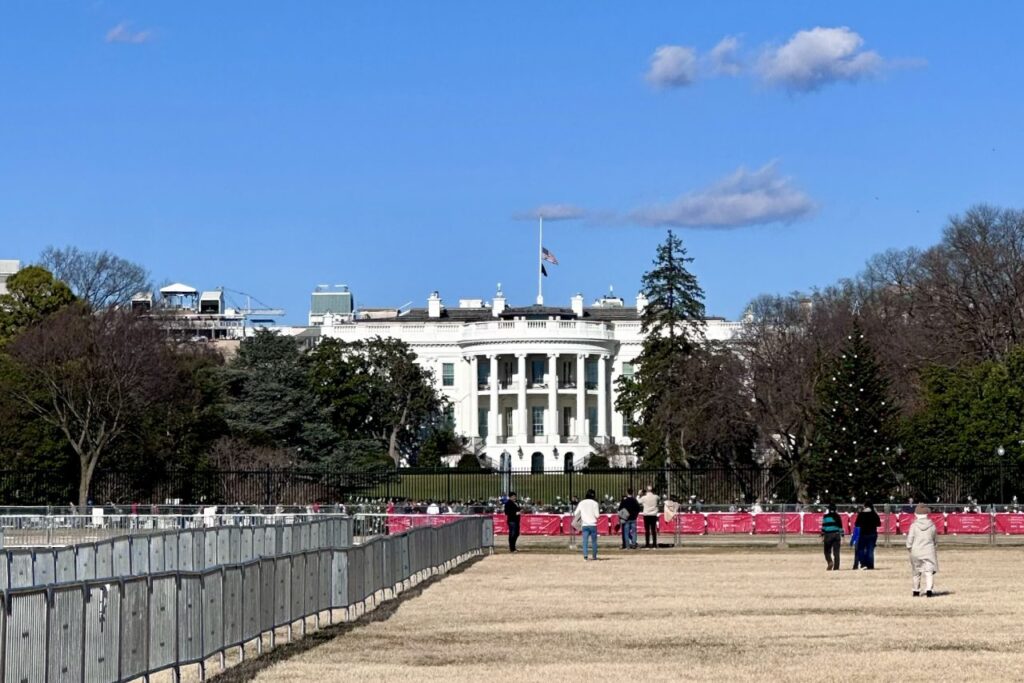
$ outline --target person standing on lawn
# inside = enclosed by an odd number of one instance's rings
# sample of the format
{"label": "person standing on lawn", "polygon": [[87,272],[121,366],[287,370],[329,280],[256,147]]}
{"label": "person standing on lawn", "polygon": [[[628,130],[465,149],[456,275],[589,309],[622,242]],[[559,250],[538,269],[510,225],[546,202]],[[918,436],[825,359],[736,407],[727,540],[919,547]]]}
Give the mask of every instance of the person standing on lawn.
{"label": "person standing on lawn", "polygon": [[938,570],[936,547],[936,526],[929,516],[931,509],[920,503],[915,509],[915,520],[911,525],[907,534],[906,547],[909,549],[913,583],[913,596],[918,598],[921,590],[922,576],[926,597],[933,597],[933,589],[934,575]]}
{"label": "person standing on lawn", "polygon": [[584,560],[588,560],[588,545],[592,546],[591,560],[597,560],[598,544],[597,526],[600,513],[595,491],[591,489],[587,491],[584,499],[577,505],[574,513],[573,526],[581,530],[582,538],[582,552]]}
{"label": "person standing on lawn", "polygon": [[646,486],[646,493],[638,500],[642,507],[642,514],[644,519],[645,529],[645,548],[657,548],[658,507],[660,498],[653,491],[653,486]]}
{"label": "person standing on lawn", "polygon": [[640,504],[633,494],[633,490],[628,488],[626,494],[621,501],[619,507],[622,530],[622,548],[637,549],[637,519],[641,511]]}
{"label": "person standing on lawn", "polygon": [[517,552],[516,544],[520,533],[520,516],[521,508],[518,504],[517,499],[517,494],[511,491],[504,505],[504,513],[507,519],[509,550],[511,554]]}
{"label": "person standing on lawn", "polygon": [[842,520],[834,504],[828,504],[828,511],[822,519],[821,530],[824,552],[827,563],[827,570],[840,570],[840,551],[843,534],[843,525]]}
{"label": "person standing on lawn", "polygon": [[857,515],[855,526],[857,530],[858,538],[856,549],[855,569],[858,562],[861,569],[874,570],[874,554],[878,536],[878,530],[881,525],[881,521],[872,504],[868,502]]}

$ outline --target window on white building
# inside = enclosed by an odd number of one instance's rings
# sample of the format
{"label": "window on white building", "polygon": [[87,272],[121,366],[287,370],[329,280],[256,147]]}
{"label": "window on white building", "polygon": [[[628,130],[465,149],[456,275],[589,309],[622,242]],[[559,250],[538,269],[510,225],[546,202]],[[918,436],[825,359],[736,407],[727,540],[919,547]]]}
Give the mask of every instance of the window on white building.
{"label": "window on white building", "polygon": [[562,412],[562,419],[561,436],[569,436],[571,433],[571,428],[573,408],[570,406],[564,406]]}
{"label": "window on white building", "polygon": [[488,422],[489,412],[487,408],[478,408],[478,417],[479,433],[480,437],[487,438],[489,431],[489,420]]}
{"label": "window on white building", "polygon": [[544,408],[539,406],[535,406],[531,408],[531,414],[532,434],[535,436],[540,436],[544,435]]}
{"label": "window on white building", "polygon": [[546,362],[542,359],[536,359],[531,361],[530,366],[530,379],[531,383],[536,384],[542,383],[544,382]]}
{"label": "window on white building", "polygon": [[451,428],[454,428],[455,422],[455,409],[453,405],[450,404],[445,406],[443,413],[445,425]]}
{"label": "window on white building", "polygon": [[589,424],[589,433],[591,437],[597,437],[598,417],[596,406],[587,406],[587,417]]}
{"label": "window on white building", "polygon": [[454,386],[454,363],[442,363],[442,385],[447,387]]}
{"label": "window on white building", "polygon": [[632,379],[635,371],[633,363],[626,363],[624,362],[622,366],[622,376],[626,378]]}
{"label": "window on white building", "polygon": [[477,377],[478,385],[488,385],[490,376],[490,363],[479,363],[477,369]]}
{"label": "window on white building", "polygon": [[585,365],[585,379],[587,388],[592,389],[597,387],[598,377],[598,365],[596,360],[588,360]]}
{"label": "window on white building", "polygon": [[513,408],[509,407],[504,409],[504,428],[503,433],[507,435],[513,435],[515,431],[513,425]]}

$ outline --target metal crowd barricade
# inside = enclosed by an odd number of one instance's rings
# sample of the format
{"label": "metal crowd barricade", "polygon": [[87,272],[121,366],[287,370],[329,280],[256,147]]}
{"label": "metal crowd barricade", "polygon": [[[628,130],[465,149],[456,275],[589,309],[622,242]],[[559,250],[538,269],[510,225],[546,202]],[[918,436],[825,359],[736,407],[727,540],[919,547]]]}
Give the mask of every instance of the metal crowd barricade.
{"label": "metal crowd barricade", "polygon": [[[7,565],[24,585],[3,590],[0,614],[0,681],[129,681],[170,669],[178,681],[182,666],[198,664],[203,678],[210,658],[218,658],[223,669],[226,651],[255,642],[258,652],[275,645],[275,631],[300,624],[303,634],[311,617],[318,626],[325,612],[332,621],[336,610],[344,610],[348,619],[432,574],[441,572],[493,546],[493,528],[485,518],[468,517],[437,528],[417,528],[392,536],[375,538],[361,546],[342,546],[336,542],[351,539],[336,528],[308,527],[291,535],[290,548],[275,556],[249,557],[240,533],[236,543],[228,535],[227,563],[209,565],[192,553],[207,551],[206,538],[164,535],[119,545],[117,541],[89,544],[72,555],[69,549],[44,554],[41,563],[32,551],[17,551]],[[76,580],[39,587],[30,584],[36,570],[46,577],[52,566],[56,580],[75,573]],[[128,563],[129,573],[112,576],[117,564]],[[215,543],[215,558],[225,557]],[[220,540],[220,532],[206,535]]]}

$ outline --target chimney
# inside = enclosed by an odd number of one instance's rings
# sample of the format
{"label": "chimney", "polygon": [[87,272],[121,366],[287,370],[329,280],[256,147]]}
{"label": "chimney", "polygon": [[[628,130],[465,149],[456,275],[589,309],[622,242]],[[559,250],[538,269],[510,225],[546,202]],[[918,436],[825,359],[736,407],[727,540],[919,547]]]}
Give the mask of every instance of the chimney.
{"label": "chimney", "polygon": [[643,292],[639,292],[636,298],[636,308],[638,316],[642,316],[645,310],[648,303],[648,300],[646,296]]}
{"label": "chimney", "polygon": [[584,296],[580,293],[578,293],[571,298],[571,308],[574,314],[579,318],[583,317]]}
{"label": "chimney", "polygon": [[434,290],[428,298],[427,306],[428,308],[428,317],[433,318],[441,318],[442,302],[438,292]]}
{"label": "chimney", "polygon": [[506,300],[503,293],[502,288],[500,283],[498,283],[497,290],[492,303],[492,315],[496,317],[500,316],[506,307]]}

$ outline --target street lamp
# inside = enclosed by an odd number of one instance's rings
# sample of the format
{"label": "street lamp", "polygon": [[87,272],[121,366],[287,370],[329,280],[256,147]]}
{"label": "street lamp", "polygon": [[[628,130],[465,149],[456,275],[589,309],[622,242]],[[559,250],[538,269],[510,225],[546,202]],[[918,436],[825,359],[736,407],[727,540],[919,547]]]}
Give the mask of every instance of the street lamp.
{"label": "street lamp", "polygon": [[1005,503],[1005,488],[1004,465],[1003,458],[1006,452],[1004,446],[1000,444],[996,449],[996,453],[999,459],[1000,479],[1000,503]]}

